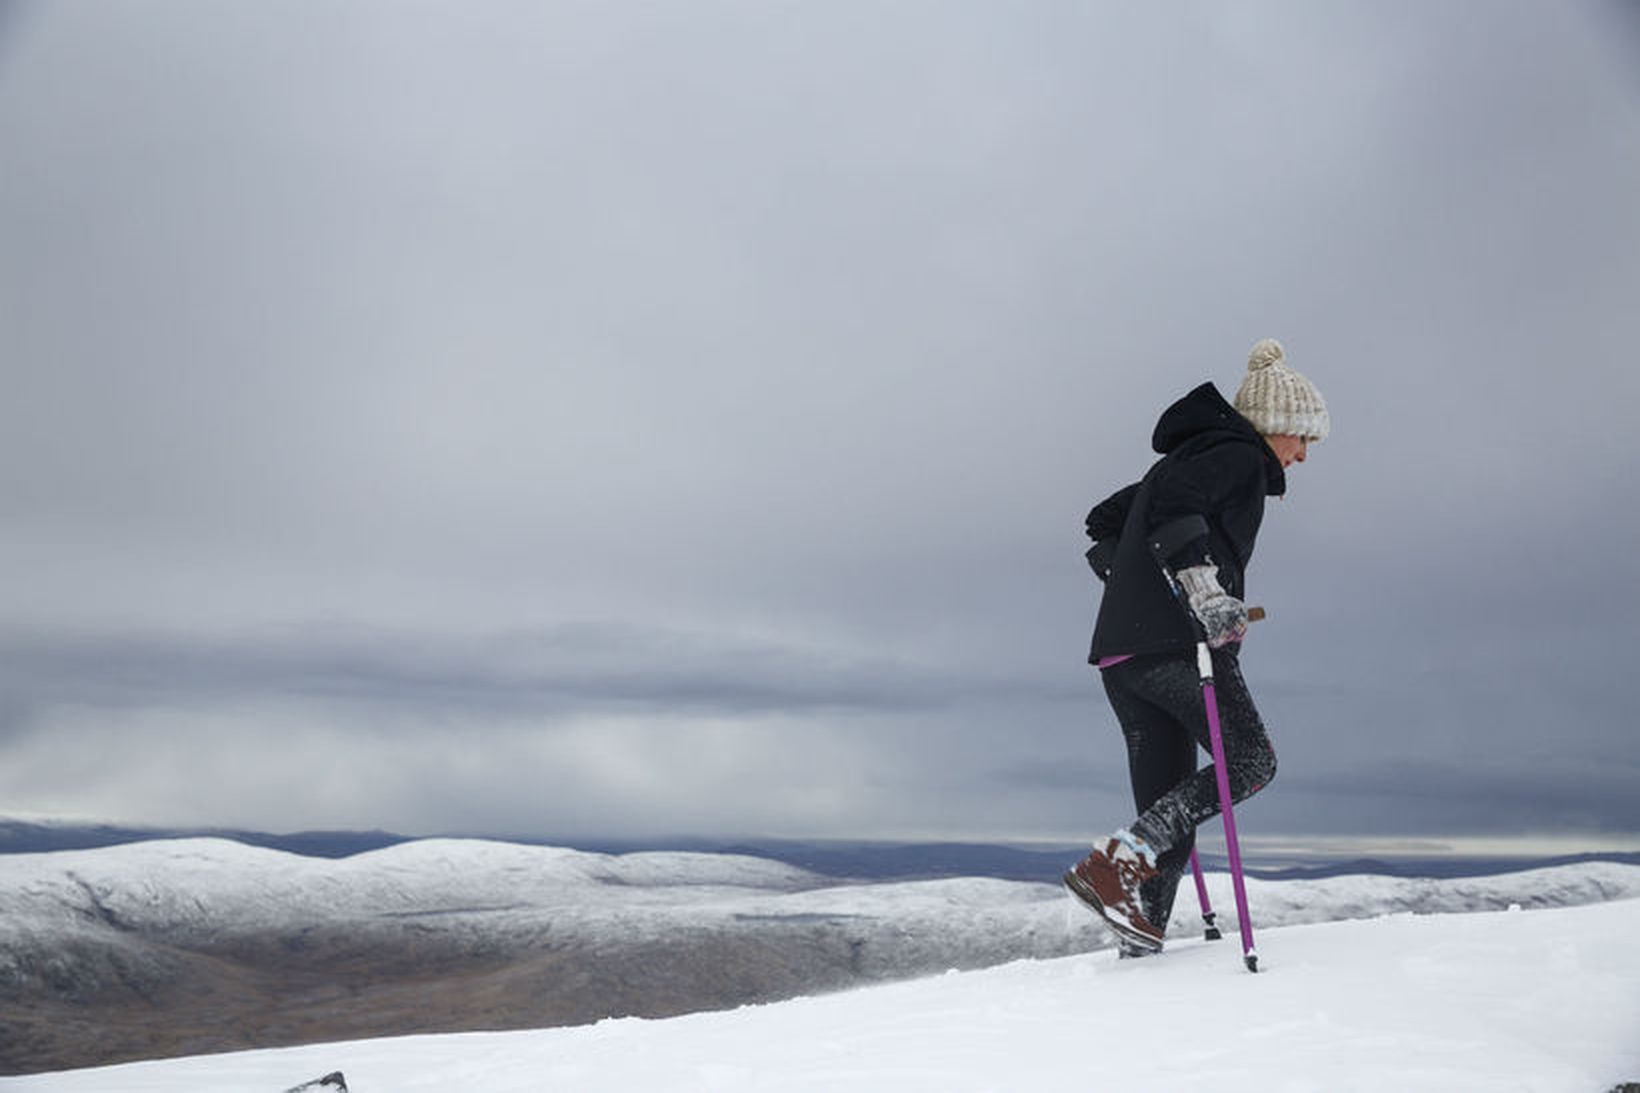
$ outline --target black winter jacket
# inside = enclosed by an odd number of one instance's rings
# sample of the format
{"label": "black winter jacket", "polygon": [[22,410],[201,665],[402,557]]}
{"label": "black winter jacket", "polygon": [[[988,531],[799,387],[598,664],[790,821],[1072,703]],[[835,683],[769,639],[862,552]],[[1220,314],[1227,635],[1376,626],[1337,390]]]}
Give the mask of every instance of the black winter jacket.
{"label": "black winter jacket", "polygon": [[1105,584],[1089,658],[1092,663],[1105,656],[1189,649],[1197,640],[1191,618],[1174,595],[1146,540],[1150,533],[1184,516],[1199,515],[1205,518],[1209,534],[1177,550],[1167,561],[1175,569],[1212,559],[1224,590],[1239,599],[1245,596],[1244,576],[1262,519],[1265,497],[1285,493],[1285,474],[1278,458],[1254,426],[1231,406],[1211,383],[1204,383],[1177,401],[1161,415],[1152,437],[1153,450],[1163,455],[1140,482],[1125,487],[1093,508],[1086,518],[1087,535],[1095,542],[1088,559]]}

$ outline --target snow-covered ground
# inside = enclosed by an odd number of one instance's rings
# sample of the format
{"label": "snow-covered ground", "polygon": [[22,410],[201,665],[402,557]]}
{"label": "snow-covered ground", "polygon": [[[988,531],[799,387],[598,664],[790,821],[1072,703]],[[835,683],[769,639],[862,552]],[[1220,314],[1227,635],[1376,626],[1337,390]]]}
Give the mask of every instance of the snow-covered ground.
{"label": "snow-covered ground", "polygon": [[1630,899],[1570,908],[1387,917],[1266,929],[1258,937],[1265,969],[1255,976],[1242,969],[1235,940],[1179,942],[1160,958],[1121,962],[1110,951],[1010,965],[781,1003],[656,1021],[617,1019],[588,1027],[375,1040],[137,1064],[0,1081],[0,1089],[63,1093],[275,1093],[339,1069],[354,1093],[495,1093],[550,1090],[602,1091],[1027,1090],[1404,1091],[1520,1090],[1535,1093],[1599,1093],[1640,1077],[1640,900]]}
{"label": "snow-covered ground", "polygon": [[[1227,939],[1201,942],[1192,891],[1181,891],[1170,951],[1160,958],[1118,963],[1103,929],[1055,886],[980,878],[850,885],[758,858],[668,853],[613,856],[475,841],[429,839],[333,862],[202,838],[68,852],[0,856],[0,986],[31,1005],[40,984],[68,984],[57,1011],[99,1021],[75,993],[144,985],[132,1004],[145,1021],[171,1014],[144,1000],[175,980],[176,953],[205,954],[208,967],[244,937],[270,936],[273,963],[294,962],[319,927],[417,961],[434,939],[500,959],[513,975],[536,981],[531,955],[572,950],[619,979],[664,972],[653,952],[682,961],[670,974],[699,977],[702,965],[741,953],[814,953],[803,974],[824,975],[841,959],[850,985],[920,974],[922,979],[663,1020],[625,1019],[537,1031],[361,1040],[0,1079],[0,1091],[282,1091],[340,1069],[353,1093],[410,1090],[929,1090],[1098,1089],[1331,1090],[1506,1089],[1603,1093],[1620,1081],[1640,1081],[1640,866],[1599,862],[1477,878],[1430,880],[1364,876],[1248,883],[1263,971],[1251,976],[1240,963],[1228,877],[1208,876]],[[317,1013],[321,1038],[339,1040],[376,1031],[345,1031]],[[510,1024],[547,1024],[526,1007]],[[930,974],[1011,960],[986,970]]]}

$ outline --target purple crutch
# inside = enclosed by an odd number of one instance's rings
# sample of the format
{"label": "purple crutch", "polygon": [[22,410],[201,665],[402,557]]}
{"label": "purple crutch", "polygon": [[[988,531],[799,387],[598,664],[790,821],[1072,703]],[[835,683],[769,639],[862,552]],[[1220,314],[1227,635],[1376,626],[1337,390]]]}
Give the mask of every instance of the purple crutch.
{"label": "purple crutch", "polygon": [[1234,817],[1215,689],[1213,668],[1208,644],[1204,640],[1197,643],[1197,656],[1227,846],[1245,963],[1249,971],[1257,972],[1257,954],[1254,945]]}
{"label": "purple crutch", "polygon": [[[1210,650],[1202,624],[1189,609],[1187,600],[1168,561],[1181,547],[1207,537],[1210,531],[1204,517],[1191,514],[1152,531],[1147,544],[1197,635],[1197,659],[1227,846],[1245,963],[1250,972],[1257,972],[1257,955],[1253,941],[1225,758]],[[1204,916],[1208,921],[1210,938],[1215,932],[1197,857],[1193,850],[1192,861]],[[1266,615],[1261,607],[1247,609],[1247,622],[1257,621]]]}
{"label": "purple crutch", "polygon": [[1198,851],[1193,847],[1190,856],[1190,863],[1202,918],[1205,925],[1205,940],[1218,940],[1223,936],[1216,923],[1216,915],[1211,906],[1200,864]]}

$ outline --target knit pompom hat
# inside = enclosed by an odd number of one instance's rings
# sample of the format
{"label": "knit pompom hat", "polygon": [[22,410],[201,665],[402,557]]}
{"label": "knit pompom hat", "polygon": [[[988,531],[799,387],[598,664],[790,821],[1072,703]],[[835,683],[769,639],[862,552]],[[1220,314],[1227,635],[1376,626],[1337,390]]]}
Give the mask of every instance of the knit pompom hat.
{"label": "knit pompom hat", "polygon": [[1325,439],[1330,429],[1330,419],[1322,396],[1310,381],[1284,363],[1284,349],[1275,339],[1264,339],[1254,345],[1249,357],[1248,372],[1235,396],[1234,407],[1265,436],[1288,435],[1302,437],[1313,442]]}

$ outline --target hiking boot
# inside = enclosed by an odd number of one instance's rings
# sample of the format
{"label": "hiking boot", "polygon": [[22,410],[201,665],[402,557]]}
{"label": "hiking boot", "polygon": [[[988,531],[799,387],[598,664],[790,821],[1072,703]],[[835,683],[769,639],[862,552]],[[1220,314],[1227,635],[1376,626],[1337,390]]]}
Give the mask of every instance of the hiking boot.
{"label": "hiking boot", "polygon": [[1162,948],[1164,932],[1148,920],[1141,909],[1139,886],[1155,874],[1154,854],[1147,845],[1124,828],[1111,837],[1103,848],[1095,847],[1089,855],[1064,875],[1064,883],[1077,898],[1097,912],[1120,937],[1152,951]]}

